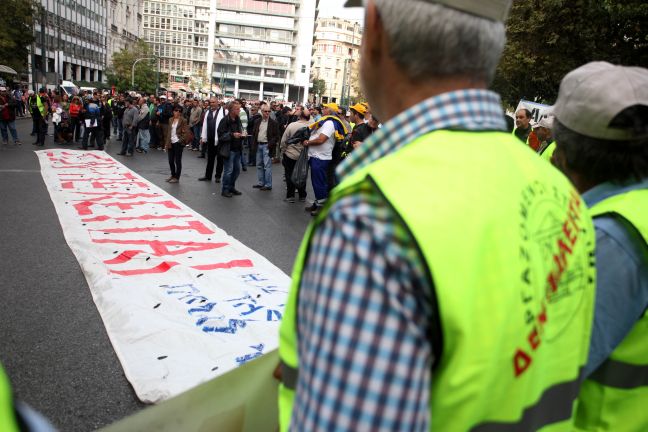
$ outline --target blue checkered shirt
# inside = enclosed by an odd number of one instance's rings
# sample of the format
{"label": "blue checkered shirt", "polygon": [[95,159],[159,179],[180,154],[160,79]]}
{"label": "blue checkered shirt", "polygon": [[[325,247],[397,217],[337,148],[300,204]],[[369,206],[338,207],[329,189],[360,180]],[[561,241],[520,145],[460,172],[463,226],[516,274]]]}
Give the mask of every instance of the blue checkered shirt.
{"label": "blue checkered shirt", "polygon": [[[408,231],[381,196],[368,186],[334,203],[329,215],[314,233],[303,274],[298,305],[298,350],[300,366],[291,429],[297,431],[377,430],[396,431],[428,431],[430,423],[429,399],[434,355],[428,336],[434,323],[433,311],[434,291],[426,276],[426,265]],[[470,89],[442,94],[421,102],[390,120],[338,167],[338,174],[342,178],[388,154],[395,152],[418,137],[438,129],[477,131],[506,129],[499,95],[486,90]]]}

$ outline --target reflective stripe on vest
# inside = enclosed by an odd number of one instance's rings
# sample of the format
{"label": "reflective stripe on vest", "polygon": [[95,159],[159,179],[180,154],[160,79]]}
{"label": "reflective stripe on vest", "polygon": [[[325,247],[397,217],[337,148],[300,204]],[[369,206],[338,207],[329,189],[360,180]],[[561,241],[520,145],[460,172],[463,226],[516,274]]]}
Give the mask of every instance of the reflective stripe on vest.
{"label": "reflective stripe on vest", "polygon": [[[300,280],[313,233],[337,201],[362,189],[382,195],[411,234],[428,268],[438,304],[442,349],[437,349],[432,334],[429,341],[439,362],[434,368],[430,394],[431,430],[524,430],[528,424],[555,427],[569,422],[579,380],[579,372],[587,360],[593,312],[595,276],[592,259],[594,251],[594,231],[584,203],[565,178],[508,134],[497,132],[436,131],[419,138],[391,154],[348,176],[332,193],[324,208],[309,227],[297,257],[290,291],[281,325],[279,351],[284,375],[280,389],[280,429],[288,430],[299,373],[297,313]],[[412,185],[427,185],[426,200]]]}
{"label": "reflective stripe on vest", "polygon": [[648,365],[634,365],[616,360],[608,359],[588,378],[602,385],[622,389],[631,389],[644,386],[648,386]]}
{"label": "reflective stripe on vest", "polygon": [[[646,311],[629,333],[609,357],[583,384],[578,400],[575,424],[576,430],[583,431],[603,430],[618,431],[648,431],[648,311]],[[590,210],[592,217],[610,216],[620,219],[644,242],[648,257],[648,189],[639,189],[610,197],[594,205]]]}

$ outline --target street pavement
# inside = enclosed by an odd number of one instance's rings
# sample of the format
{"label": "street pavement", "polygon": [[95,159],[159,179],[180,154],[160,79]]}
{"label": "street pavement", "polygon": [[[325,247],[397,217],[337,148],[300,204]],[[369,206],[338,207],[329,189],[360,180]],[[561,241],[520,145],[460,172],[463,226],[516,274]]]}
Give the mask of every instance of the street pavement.
{"label": "street pavement", "polygon": [[[40,173],[40,167],[34,151],[44,148],[32,145],[31,119],[18,119],[16,123],[22,146],[0,146],[0,208],[2,269],[0,276],[0,360],[11,380],[15,397],[41,412],[61,431],[90,431],[109,424],[143,408],[124,375],[76,259],[65,241],[57,215]],[[220,196],[220,184],[196,181],[204,174],[205,159],[197,159],[198,152],[184,151],[182,177],[179,184],[165,183],[169,171],[166,152],[151,150],[148,155],[137,154],[133,157],[118,156],[121,144],[114,136],[106,151],[124,164],[210,220],[243,243],[264,256],[289,275],[296,253],[310,218],[302,203],[284,203],[285,191],[282,166],[275,165],[273,171],[274,190],[266,192],[251,188],[256,182],[256,168],[250,168],[240,176],[236,186],[244,195],[228,199]],[[44,149],[78,147],[58,145],[48,135]]]}

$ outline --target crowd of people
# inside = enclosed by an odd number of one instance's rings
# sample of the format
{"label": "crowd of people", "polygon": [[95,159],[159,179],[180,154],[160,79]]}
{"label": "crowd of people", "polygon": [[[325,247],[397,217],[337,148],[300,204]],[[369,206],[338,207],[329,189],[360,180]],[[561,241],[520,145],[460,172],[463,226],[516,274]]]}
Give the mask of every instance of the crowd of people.
{"label": "crowd of people", "polygon": [[[49,124],[53,125],[53,142],[62,145],[78,144],[78,148],[103,150],[109,141],[121,142],[121,148],[117,155],[129,157],[137,153],[147,154],[151,149],[167,151],[170,170],[169,183],[179,183],[182,173],[182,159],[184,150],[196,152],[199,158],[206,159],[205,174],[197,180],[221,182],[221,196],[229,198],[242,194],[235,186],[239,173],[256,166],[257,182],[251,187],[262,191],[273,190],[273,165],[280,163],[284,166],[285,201],[293,204],[297,199],[305,203],[307,194],[305,187],[296,188],[292,180],[294,168],[302,152],[306,150],[315,199],[304,209],[314,216],[322,208],[330,192],[339,183],[334,169],[379,127],[379,122],[371,113],[367,103],[358,103],[346,109],[334,103],[313,106],[298,104],[289,107],[276,102],[233,100],[226,101],[217,97],[201,100],[197,98],[179,98],[163,95],[158,97],[124,93],[114,96],[97,91],[70,97],[41,88],[37,94],[29,92],[26,104],[33,120],[32,135],[37,136],[34,145],[44,146]],[[7,123],[11,132],[15,134],[15,123]],[[294,136],[302,136],[302,140],[295,142]],[[12,112],[13,106],[8,106],[8,111]]]}

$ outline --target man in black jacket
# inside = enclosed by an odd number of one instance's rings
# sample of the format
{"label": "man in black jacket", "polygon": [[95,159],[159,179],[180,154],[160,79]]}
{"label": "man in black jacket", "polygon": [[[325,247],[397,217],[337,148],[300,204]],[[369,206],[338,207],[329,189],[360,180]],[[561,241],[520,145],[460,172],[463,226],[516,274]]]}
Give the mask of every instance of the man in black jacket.
{"label": "man in black jacket", "polygon": [[257,166],[257,175],[258,183],[252,187],[265,191],[272,190],[272,157],[281,138],[280,126],[278,122],[270,118],[270,108],[266,105],[262,105],[261,110],[262,116],[254,122],[252,140],[257,150],[256,156]]}
{"label": "man in black jacket", "polygon": [[241,195],[240,191],[236,190],[235,184],[240,172],[243,130],[239,115],[241,108],[241,104],[235,101],[230,103],[228,115],[221,120],[217,129],[218,135],[218,146],[219,154],[224,158],[224,171],[222,187],[222,196],[230,198],[235,195]]}
{"label": "man in black jacket", "polygon": [[252,138],[254,130],[254,125],[257,120],[261,118],[259,103],[255,103],[250,110],[250,116],[248,122],[247,131],[249,138],[249,158],[248,162],[249,166],[256,166],[256,155],[257,149]]}
{"label": "man in black jacket", "polygon": [[223,170],[223,158],[218,155],[218,138],[217,129],[221,121],[225,115],[225,109],[219,105],[217,98],[212,97],[209,102],[209,110],[205,113],[201,135],[201,144],[207,148],[207,163],[205,175],[197,180],[202,181],[210,181],[213,173],[215,160],[217,160],[215,182],[219,184]]}

